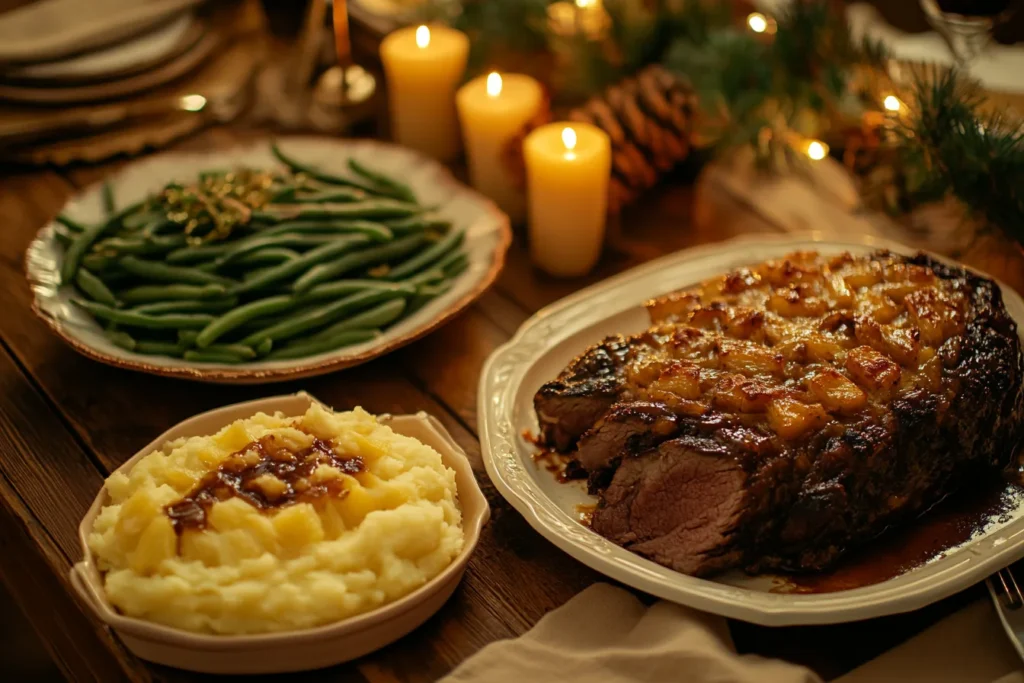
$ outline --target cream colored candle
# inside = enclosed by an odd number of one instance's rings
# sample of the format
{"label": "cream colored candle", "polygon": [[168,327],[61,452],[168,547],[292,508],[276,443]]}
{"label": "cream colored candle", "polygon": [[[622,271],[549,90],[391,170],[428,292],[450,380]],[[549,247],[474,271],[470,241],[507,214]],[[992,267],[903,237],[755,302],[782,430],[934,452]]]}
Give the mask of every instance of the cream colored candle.
{"label": "cream colored candle", "polygon": [[393,140],[445,162],[453,161],[458,155],[460,142],[454,99],[455,91],[464,74],[469,50],[469,39],[462,32],[443,26],[422,26],[395,30],[381,42],[380,53],[387,81]]}
{"label": "cream colored candle", "polygon": [[523,131],[528,122],[536,116],[543,103],[543,91],[537,80],[525,75],[492,73],[472,80],[458,90],[456,100],[471,184],[498,204],[516,224],[525,219],[525,192],[517,184],[506,157],[511,140]]}
{"label": "cream colored candle", "polygon": [[553,275],[567,277],[583,275],[591,270],[599,258],[604,238],[611,159],[610,140],[606,133],[593,125],[573,122],[547,124],[532,131],[524,140],[524,156],[527,174],[530,248],[532,260],[537,266]]}

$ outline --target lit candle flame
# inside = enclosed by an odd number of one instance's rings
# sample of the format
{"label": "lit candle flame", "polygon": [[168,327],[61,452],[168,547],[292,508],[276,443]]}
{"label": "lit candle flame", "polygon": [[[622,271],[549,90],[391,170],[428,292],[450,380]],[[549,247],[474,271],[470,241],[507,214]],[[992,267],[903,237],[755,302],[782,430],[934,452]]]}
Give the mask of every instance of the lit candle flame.
{"label": "lit candle flame", "polygon": [[430,42],[430,29],[425,25],[421,25],[416,30],[415,37],[416,43],[419,48],[426,48]]}
{"label": "lit candle flame", "polygon": [[757,11],[748,15],[747,22],[750,29],[756,33],[762,33],[766,31],[768,27],[768,22],[765,16]]}
{"label": "lit candle flame", "polygon": [[814,140],[808,144],[806,152],[809,158],[816,161],[824,159],[828,152],[828,147],[822,141]]}
{"label": "lit candle flame", "polygon": [[503,85],[501,76],[496,72],[491,72],[488,76],[486,82],[486,91],[489,96],[496,97],[501,93]]}
{"label": "lit candle flame", "polygon": [[572,159],[576,157],[574,152],[577,142],[577,135],[574,129],[567,127],[563,129],[561,137],[566,150],[565,157],[568,159]]}
{"label": "lit candle flame", "polygon": [[884,107],[887,111],[894,112],[898,112],[901,108],[902,105],[900,99],[893,95],[889,95],[884,98],[883,103]]}

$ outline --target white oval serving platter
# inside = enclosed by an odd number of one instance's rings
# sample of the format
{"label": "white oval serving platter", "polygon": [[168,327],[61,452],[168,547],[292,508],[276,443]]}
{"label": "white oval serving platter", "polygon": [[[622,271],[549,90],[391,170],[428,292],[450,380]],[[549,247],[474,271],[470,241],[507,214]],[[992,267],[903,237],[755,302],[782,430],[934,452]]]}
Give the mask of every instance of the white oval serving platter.
{"label": "white oval serving platter", "polygon": [[[924,565],[889,580],[869,586],[830,593],[802,594],[779,592],[781,578],[770,575],[750,576],[736,570],[710,579],[687,576],[643,558],[608,541],[579,522],[579,506],[595,503],[581,482],[562,484],[532,457],[537,448],[523,435],[538,432],[532,397],[542,384],[552,379],[578,354],[607,335],[637,333],[650,326],[643,302],[652,297],[688,286],[735,268],[802,249],[863,254],[881,247],[910,254],[914,251],[883,239],[827,241],[816,235],[743,238],[674,253],[594,285],[541,310],[521,326],[514,338],[491,355],[480,378],[478,405],[483,457],[488,474],[500,492],[538,532],[576,559],[620,582],[662,598],[719,615],[769,626],[841,623],[915,610],[971,586],[1024,556],[1024,509],[1012,510],[976,537]],[[1024,319],[1024,301],[1011,289],[1002,287],[1006,308],[1019,325]]]}
{"label": "white oval serving platter", "polygon": [[[391,351],[430,332],[463,310],[486,290],[501,271],[511,239],[509,219],[492,201],[458,182],[444,166],[409,149],[377,141],[308,137],[287,137],[279,140],[283,150],[296,158],[330,172],[344,172],[350,156],[408,183],[423,204],[436,206],[436,215],[467,231],[463,247],[469,255],[469,266],[450,290],[368,342],[296,360],[260,361],[241,364],[191,363],[179,358],[136,354],[117,347],[106,338],[97,322],[71,303],[72,287],[58,286],[63,249],[55,240],[53,222],[44,227],[26,251],[26,272],[34,295],[33,310],[60,336],[82,354],[111,365],[166,376],[221,383],[264,383],[309,377],[360,364]],[[110,179],[118,206],[124,206],[162,189],[171,179],[192,179],[202,170],[243,167],[264,168],[279,167],[266,141],[223,151],[163,153],[128,165]],[[93,185],[67,204],[62,210],[71,217],[87,224],[102,219],[101,185]]]}

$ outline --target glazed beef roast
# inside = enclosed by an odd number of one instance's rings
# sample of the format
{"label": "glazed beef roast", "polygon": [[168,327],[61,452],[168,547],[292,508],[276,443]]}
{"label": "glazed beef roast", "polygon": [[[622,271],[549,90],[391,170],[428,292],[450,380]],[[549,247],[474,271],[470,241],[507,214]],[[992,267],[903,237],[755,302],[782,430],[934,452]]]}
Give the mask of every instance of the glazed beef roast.
{"label": "glazed beef roast", "polygon": [[1016,328],[994,282],[920,255],[910,258],[885,252],[862,257],[800,253],[741,270],[647,303],[654,326],[642,334],[609,338],[582,354],[555,380],[540,388],[534,403],[546,445],[574,456],[600,501],[590,523],[596,532],[648,558],[687,574],[706,575],[726,569],[808,571],[826,569],[844,552],[917,515],[953,491],[1008,464],[1022,434],[1024,361]]}

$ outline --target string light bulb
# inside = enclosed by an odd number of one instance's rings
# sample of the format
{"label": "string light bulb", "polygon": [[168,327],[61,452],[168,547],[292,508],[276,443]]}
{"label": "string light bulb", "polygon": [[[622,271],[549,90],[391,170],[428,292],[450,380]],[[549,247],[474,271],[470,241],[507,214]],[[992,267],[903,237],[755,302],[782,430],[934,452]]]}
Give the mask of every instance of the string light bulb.
{"label": "string light bulb", "polygon": [[768,27],[768,22],[765,16],[757,11],[747,16],[747,23],[751,30],[757,33],[764,33]]}
{"label": "string light bulb", "polygon": [[890,94],[884,98],[883,105],[886,110],[890,112],[899,112],[902,107],[902,104],[899,98]]}
{"label": "string light bulb", "polygon": [[829,149],[825,143],[818,140],[813,140],[808,143],[806,150],[806,153],[809,158],[816,161],[822,160],[827,156]]}
{"label": "string light bulb", "polygon": [[192,112],[199,112],[207,105],[207,99],[203,96],[199,94],[188,94],[180,98],[179,103],[182,109]]}
{"label": "string light bulb", "polygon": [[418,47],[422,49],[427,47],[430,42],[430,29],[425,25],[421,25],[416,29],[415,40]]}

